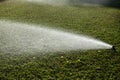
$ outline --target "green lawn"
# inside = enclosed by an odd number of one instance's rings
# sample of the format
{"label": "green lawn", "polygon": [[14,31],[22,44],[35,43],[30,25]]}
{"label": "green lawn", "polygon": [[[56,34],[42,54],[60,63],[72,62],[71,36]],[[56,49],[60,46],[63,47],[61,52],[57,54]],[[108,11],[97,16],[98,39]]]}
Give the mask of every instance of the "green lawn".
{"label": "green lawn", "polygon": [[33,24],[40,24],[59,29],[66,31],[75,33],[80,34],[80,33],[85,34],[104,41],[111,44],[116,46],[117,52],[112,52],[114,51],[110,50],[80,51],[59,52],[57,53],[48,53],[44,55],[39,54],[39,53],[35,54],[25,53],[19,54],[15,54],[5,53],[0,51],[0,80],[49,80],[47,79],[54,80],[120,80],[120,10],[115,8],[107,7],[86,7],[64,6],[58,6],[42,5],[38,5],[30,3],[25,3],[19,2],[19,3],[12,1],[7,1],[5,2],[1,2],[0,5],[0,19],[6,19]]}

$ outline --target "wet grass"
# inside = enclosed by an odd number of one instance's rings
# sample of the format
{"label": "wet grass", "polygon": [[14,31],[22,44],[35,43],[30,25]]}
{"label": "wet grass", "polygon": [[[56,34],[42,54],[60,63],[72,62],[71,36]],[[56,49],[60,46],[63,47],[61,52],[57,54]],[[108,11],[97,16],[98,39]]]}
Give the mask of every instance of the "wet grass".
{"label": "wet grass", "polygon": [[73,80],[104,80],[119,80],[120,78],[120,62],[119,64],[120,58],[120,10],[118,9],[106,7],[79,7],[61,6],[39,5],[34,4],[30,3],[22,3],[12,2],[7,1],[5,2],[0,3],[0,19],[7,19],[12,20],[29,23],[46,25],[50,27],[56,28],[67,31],[78,33],[86,34],[114,45],[116,46],[117,52],[115,52],[111,50],[107,50],[85,51],[73,51],[67,52],[49,53],[45,55],[40,55],[39,53],[35,54],[26,53],[22,54],[12,54],[1,52],[0,53],[0,79],[3,80],[36,80],[43,79]]}

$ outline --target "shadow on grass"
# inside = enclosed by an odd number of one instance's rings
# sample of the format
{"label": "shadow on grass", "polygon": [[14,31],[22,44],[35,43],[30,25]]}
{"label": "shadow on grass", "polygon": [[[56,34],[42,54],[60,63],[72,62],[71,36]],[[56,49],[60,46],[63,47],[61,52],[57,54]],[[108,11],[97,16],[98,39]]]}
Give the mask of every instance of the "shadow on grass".
{"label": "shadow on grass", "polygon": [[107,6],[110,7],[116,8],[120,8],[120,0],[110,0],[110,1]]}
{"label": "shadow on grass", "polygon": [[97,6],[98,5],[99,6],[100,5],[108,7],[119,8],[120,8],[120,0],[69,0],[69,5],[70,5],[74,6],[79,7],[83,5],[88,6]]}
{"label": "shadow on grass", "polygon": [[0,2],[6,1],[4,0],[0,0]]}

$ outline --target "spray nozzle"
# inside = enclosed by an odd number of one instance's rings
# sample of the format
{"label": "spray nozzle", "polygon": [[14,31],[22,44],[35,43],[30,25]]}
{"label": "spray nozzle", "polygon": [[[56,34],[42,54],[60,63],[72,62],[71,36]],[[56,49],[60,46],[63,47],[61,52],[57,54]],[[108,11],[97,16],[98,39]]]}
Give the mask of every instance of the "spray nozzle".
{"label": "spray nozzle", "polygon": [[112,50],[116,51],[115,46],[112,46]]}

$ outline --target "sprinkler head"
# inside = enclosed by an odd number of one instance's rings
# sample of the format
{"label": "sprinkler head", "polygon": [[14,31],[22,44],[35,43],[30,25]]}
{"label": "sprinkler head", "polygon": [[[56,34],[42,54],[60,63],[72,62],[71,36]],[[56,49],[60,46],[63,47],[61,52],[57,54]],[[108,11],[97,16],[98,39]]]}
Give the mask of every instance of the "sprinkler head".
{"label": "sprinkler head", "polygon": [[112,46],[112,50],[115,51],[116,51],[115,46]]}

